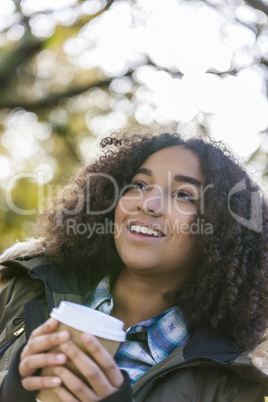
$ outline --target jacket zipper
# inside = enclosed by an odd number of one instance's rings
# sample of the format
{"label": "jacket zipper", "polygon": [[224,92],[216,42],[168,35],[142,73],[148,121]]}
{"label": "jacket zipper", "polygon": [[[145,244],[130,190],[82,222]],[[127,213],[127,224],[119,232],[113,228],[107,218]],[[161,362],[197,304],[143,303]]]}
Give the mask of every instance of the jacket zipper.
{"label": "jacket zipper", "polygon": [[25,330],[25,325],[22,326],[24,327],[22,327],[18,330],[13,333],[14,336],[16,336],[4,345],[1,347],[0,351],[0,355],[1,357],[3,353],[16,341],[18,337],[20,337]]}
{"label": "jacket zipper", "polygon": [[[53,303],[51,299],[51,293],[45,280],[34,273],[30,271],[28,271],[28,274],[31,278],[36,279],[40,279],[43,281],[45,288],[46,297],[49,309],[50,312],[53,308]],[[9,348],[25,330],[25,326],[24,324],[21,328],[13,333],[14,337],[8,342],[0,348],[0,358],[4,352],[5,354],[5,351],[9,349]]]}
{"label": "jacket zipper", "polygon": [[49,311],[50,312],[51,312],[54,306],[54,304],[51,298],[51,293],[45,280],[41,277],[35,273],[31,272],[33,271],[28,271],[28,275],[33,279],[41,279],[44,284],[45,288],[46,297],[48,305]]}
{"label": "jacket zipper", "polygon": [[154,374],[145,381],[133,394],[134,399],[135,399],[143,388],[152,381],[159,377],[161,377],[170,371],[176,368],[181,367],[190,363],[201,361],[210,361],[223,365],[227,365],[230,363],[225,362],[206,356],[200,356],[190,359],[189,359],[181,363],[178,363],[161,370]]}

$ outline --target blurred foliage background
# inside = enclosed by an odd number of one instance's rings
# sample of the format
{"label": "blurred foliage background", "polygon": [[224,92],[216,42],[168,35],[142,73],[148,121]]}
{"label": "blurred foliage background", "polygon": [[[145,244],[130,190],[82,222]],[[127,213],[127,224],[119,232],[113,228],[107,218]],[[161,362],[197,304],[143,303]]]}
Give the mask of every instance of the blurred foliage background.
{"label": "blurred foliage background", "polygon": [[99,137],[129,124],[150,125],[154,123],[173,126],[191,135],[198,129],[228,141],[242,159],[263,175],[264,185],[267,179],[267,163],[268,141],[267,137],[268,115],[267,87],[268,79],[268,1],[216,0],[47,0],[1,0],[0,21],[0,164],[0,250],[31,234],[31,225],[46,198],[55,194],[82,161],[86,160]]}

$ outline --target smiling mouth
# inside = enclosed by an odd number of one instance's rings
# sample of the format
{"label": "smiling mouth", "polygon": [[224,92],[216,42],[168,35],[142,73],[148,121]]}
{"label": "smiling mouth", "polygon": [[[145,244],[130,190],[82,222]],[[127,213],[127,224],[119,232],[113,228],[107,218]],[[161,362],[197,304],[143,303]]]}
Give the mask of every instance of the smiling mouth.
{"label": "smiling mouth", "polygon": [[132,232],[146,236],[157,237],[157,238],[162,237],[165,235],[159,231],[156,230],[142,225],[130,225],[129,228],[130,232]]}

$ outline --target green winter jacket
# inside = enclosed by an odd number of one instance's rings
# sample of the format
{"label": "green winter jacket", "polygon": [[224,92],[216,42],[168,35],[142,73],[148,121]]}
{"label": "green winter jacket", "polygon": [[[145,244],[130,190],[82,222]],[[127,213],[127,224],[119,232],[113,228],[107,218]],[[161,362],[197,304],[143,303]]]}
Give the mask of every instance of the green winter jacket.
{"label": "green winter jacket", "polygon": [[[264,395],[268,395],[268,377],[252,365],[247,352],[243,351],[232,341],[224,337],[215,337],[203,331],[197,331],[185,345],[177,348],[165,359],[148,370],[133,386],[133,398],[135,402],[171,402],[175,401],[190,402],[264,402]],[[31,331],[47,319],[52,308],[58,306],[62,299],[82,304],[88,288],[96,285],[76,272],[63,272],[55,267],[44,257],[37,257],[27,261],[11,260],[2,263],[5,267],[2,277],[6,282],[0,292],[0,378],[2,382],[8,370],[12,358],[18,349],[30,335]]]}

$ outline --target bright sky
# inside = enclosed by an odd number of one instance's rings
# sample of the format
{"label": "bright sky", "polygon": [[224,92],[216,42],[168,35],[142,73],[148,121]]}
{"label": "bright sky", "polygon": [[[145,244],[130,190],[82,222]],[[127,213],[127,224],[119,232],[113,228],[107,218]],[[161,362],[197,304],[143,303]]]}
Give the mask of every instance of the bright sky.
{"label": "bright sky", "polygon": [[[63,47],[70,63],[86,70],[98,66],[107,77],[123,76],[131,66],[136,69],[135,80],[138,85],[134,90],[135,96],[131,104],[125,95],[132,84],[128,79],[122,78],[113,81],[111,88],[118,97],[118,101],[114,101],[114,111],[104,116],[100,115],[93,118],[89,111],[87,116],[88,128],[95,134],[103,134],[110,130],[119,128],[125,124],[129,115],[134,114],[137,121],[143,124],[149,124],[153,122],[168,123],[176,121],[192,133],[196,123],[208,124],[213,137],[227,142],[242,158],[246,158],[257,149],[262,140],[261,132],[268,127],[268,104],[265,92],[265,71],[254,62],[262,51],[268,52],[267,38],[260,37],[259,42],[255,44],[255,35],[250,29],[231,18],[218,13],[203,3],[186,2],[175,0],[137,0],[132,9],[128,1],[115,2],[110,9],[83,29],[78,36],[68,40]],[[37,36],[43,37],[50,36],[59,20],[64,25],[72,24],[79,12],[91,14],[99,10],[103,2],[99,0],[84,1],[72,15],[69,8],[59,11],[62,7],[76,4],[76,0],[22,0],[22,10],[29,16],[34,15],[30,20],[32,32]],[[14,15],[14,3],[10,0],[1,0],[0,29],[14,20],[9,32],[9,40],[18,40],[23,34],[23,28]],[[36,132],[40,131],[40,136],[49,135],[47,127],[36,121],[33,116],[27,121],[33,128],[23,142],[17,141],[18,154],[34,152],[36,145]],[[234,17],[244,23],[266,22],[266,16],[260,12],[255,12],[248,6],[242,5],[236,8]],[[53,69],[53,63],[44,53],[40,58],[40,76],[49,74]],[[169,74],[153,66],[142,66],[146,53],[152,62],[164,69],[183,72],[183,77],[173,77]],[[12,129],[12,115],[7,123],[8,136],[4,136],[7,146],[16,132]],[[91,95],[91,102],[108,102],[103,91]],[[215,72],[239,69],[239,74],[218,77]],[[48,9],[56,10],[54,13],[33,15]],[[7,159],[1,161],[7,166]],[[12,153],[17,152],[13,145]],[[24,130],[22,124],[18,130]],[[260,167],[266,161],[260,161]]]}

